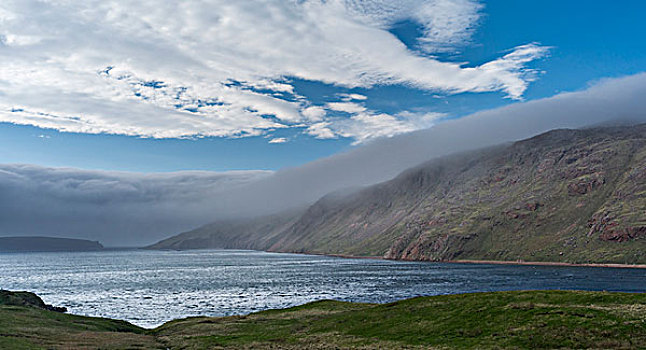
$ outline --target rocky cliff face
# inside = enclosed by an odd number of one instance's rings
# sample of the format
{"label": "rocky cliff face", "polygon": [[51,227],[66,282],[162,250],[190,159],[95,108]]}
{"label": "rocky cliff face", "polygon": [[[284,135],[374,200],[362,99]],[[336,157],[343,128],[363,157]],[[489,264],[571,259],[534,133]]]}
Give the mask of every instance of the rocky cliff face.
{"label": "rocky cliff face", "polygon": [[[235,248],[250,248],[275,251],[377,256],[393,259],[434,261],[463,259],[589,262],[646,263],[646,125],[627,127],[600,128],[583,130],[556,130],[513,144],[434,160],[405,172],[393,180],[370,187],[350,195],[324,197],[298,216],[276,222],[259,230],[256,220],[238,223],[247,228],[243,241],[233,244]],[[200,237],[217,232],[222,226],[216,223],[196,231]]]}

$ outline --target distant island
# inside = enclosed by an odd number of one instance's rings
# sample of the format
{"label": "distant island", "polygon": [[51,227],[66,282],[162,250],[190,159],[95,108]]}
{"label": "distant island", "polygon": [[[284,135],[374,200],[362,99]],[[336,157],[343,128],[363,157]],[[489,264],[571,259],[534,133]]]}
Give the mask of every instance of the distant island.
{"label": "distant island", "polygon": [[0,237],[0,252],[68,252],[91,251],[99,251],[105,248],[97,241],[93,241],[81,239],[60,238],[48,237]]}

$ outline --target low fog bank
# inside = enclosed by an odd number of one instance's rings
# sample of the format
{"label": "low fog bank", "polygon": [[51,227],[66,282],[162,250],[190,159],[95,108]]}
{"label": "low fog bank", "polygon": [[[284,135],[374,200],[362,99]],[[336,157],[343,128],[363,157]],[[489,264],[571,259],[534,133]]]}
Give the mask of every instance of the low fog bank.
{"label": "low fog bank", "polygon": [[223,190],[231,190],[269,176],[271,171],[237,171],[224,173],[200,171],[148,174],[121,172],[83,170],[68,168],[48,168],[30,165],[8,164],[0,166],[0,236],[27,236],[36,235],[97,240],[107,246],[141,246],[183,230],[187,230],[212,219],[212,209],[209,208]]}
{"label": "low fog bank", "polygon": [[646,73],[623,78],[604,80],[583,91],[559,94],[553,97],[516,104],[481,112],[462,118],[441,122],[432,128],[376,141],[348,152],[315,161],[299,167],[278,171],[273,175],[234,193],[223,194],[227,204],[217,207],[217,215],[263,214],[301,204],[309,203],[334,190],[372,184],[390,179],[405,169],[436,157],[524,139],[557,128],[578,128],[616,121],[638,123],[646,122]]}
{"label": "low fog bank", "polygon": [[646,122],[646,73],[623,78],[605,80],[583,91],[560,94],[550,98],[515,104],[474,114],[463,118],[441,122],[433,128],[377,141],[352,150],[294,168],[284,169],[274,173],[252,171],[219,173],[203,172],[188,172],[165,174],[138,174],[67,169],[56,169],[19,165],[0,165],[0,235],[47,235],[98,240],[108,246],[143,245],[217,219],[268,214],[310,203],[331,191],[381,182],[396,176],[399,172],[435,157],[527,138],[555,128],[577,128],[614,121]]}

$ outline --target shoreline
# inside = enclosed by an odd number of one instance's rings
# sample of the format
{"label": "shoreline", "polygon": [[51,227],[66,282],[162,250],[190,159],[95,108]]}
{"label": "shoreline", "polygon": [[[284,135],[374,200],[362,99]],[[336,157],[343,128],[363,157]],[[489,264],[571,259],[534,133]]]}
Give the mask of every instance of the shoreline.
{"label": "shoreline", "polygon": [[[203,250],[244,250],[270,253],[291,254],[297,254],[315,256],[321,256],[354,259],[383,260],[405,262],[443,263],[452,264],[474,264],[505,265],[528,266],[552,266],[575,267],[591,267],[614,268],[646,269],[646,264],[632,264],[610,263],[576,263],[560,262],[538,261],[533,261],[515,260],[511,261],[501,260],[487,260],[465,259],[445,260],[441,261],[421,260],[390,259],[379,256],[361,256],[342,254],[337,254],[310,252],[297,252],[281,251],[265,250],[243,249],[204,248],[202,249],[181,249],[178,251]],[[173,251],[178,249],[154,249],[136,248],[138,249],[163,251],[168,250]]]}
{"label": "shoreline", "polygon": [[[408,262],[444,263],[453,264],[470,264],[493,265],[532,266],[551,266],[574,267],[590,267],[615,268],[646,269],[646,264],[631,264],[609,263],[578,263],[556,262],[525,261],[523,260],[510,261],[492,260],[459,259],[453,260],[436,261],[424,260],[415,260],[389,259],[377,256],[357,256],[341,254],[309,253],[305,252],[293,253],[294,254],[300,254],[318,256],[324,256],[353,259],[361,259],[382,260]],[[290,252],[268,251],[266,252],[279,253],[288,253]]]}
{"label": "shoreline", "polygon": [[629,264],[607,263],[578,263],[556,262],[545,262],[523,261],[507,261],[485,260],[475,260],[466,259],[462,260],[457,260],[443,261],[449,263],[476,264],[510,265],[525,266],[553,266],[576,267],[593,267],[616,268],[646,269],[646,264]]}

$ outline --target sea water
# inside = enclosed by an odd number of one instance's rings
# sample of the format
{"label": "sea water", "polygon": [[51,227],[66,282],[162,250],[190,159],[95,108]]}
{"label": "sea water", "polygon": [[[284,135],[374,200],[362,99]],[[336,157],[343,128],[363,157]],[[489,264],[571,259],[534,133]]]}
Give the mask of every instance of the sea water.
{"label": "sea water", "polygon": [[545,266],[522,266],[388,261],[231,250],[164,251],[130,250],[109,250],[98,252],[60,253],[32,253],[0,254],[0,289],[33,291],[50,304],[67,307],[71,314],[106,317],[125,320],[144,327],[154,327],[173,319],[191,316],[212,316],[239,315],[267,309],[288,307],[323,299],[333,299],[345,301],[383,303],[416,296],[489,291],[545,289],[565,289],[646,292],[646,269]]}

